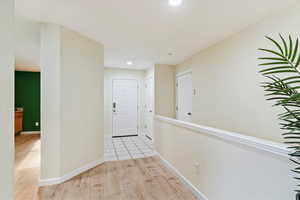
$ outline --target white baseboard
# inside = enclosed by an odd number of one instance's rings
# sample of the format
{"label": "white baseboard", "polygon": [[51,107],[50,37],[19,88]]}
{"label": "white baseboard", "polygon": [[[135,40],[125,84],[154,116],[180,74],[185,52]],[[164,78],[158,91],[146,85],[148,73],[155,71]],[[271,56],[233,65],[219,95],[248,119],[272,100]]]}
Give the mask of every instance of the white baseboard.
{"label": "white baseboard", "polygon": [[23,131],[19,134],[26,135],[39,134],[41,134],[41,132],[39,131]]}
{"label": "white baseboard", "polygon": [[190,188],[193,193],[197,198],[197,199],[202,200],[208,200],[208,198],[201,192],[186,178],[170,163],[166,160],[157,152],[156,153],[163,162],[163,164],[179,178],[183,184]]}
{"label": "white baseboard", "polygon": [[87,164],[84,166],[80,168],[74,170],[68,173],[61,177],[48,179],[40,179],[39,184],[39,186],[46,186],[60,184],[71,179],[76,176],[93,168],[99,165],[104,163],[104,159],[102,158],[100,159]]}

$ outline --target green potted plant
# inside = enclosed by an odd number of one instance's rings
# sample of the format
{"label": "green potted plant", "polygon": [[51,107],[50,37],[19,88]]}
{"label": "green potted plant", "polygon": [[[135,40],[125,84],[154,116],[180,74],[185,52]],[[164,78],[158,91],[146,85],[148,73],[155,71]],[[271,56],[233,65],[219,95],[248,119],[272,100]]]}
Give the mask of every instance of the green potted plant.
{"label": "green potted plant", "polygon": [[[275,101],[274,106],[278,106],[283,108],[283,112],[279,116],[281,129],[284,131],[283,136],[285,143],[288,144],[288,148],[292,150],[290,156],[290,160],[295,164],[295,168],[291,170],[295,173],[295,179],[300,180],[298,176],[300,172],[300,163],[299,159],[300,155],[300,95],[299,91],[300,87],[300,63],[299,42],[298,38],[294,41],[290,35],[287,39],[280,35],[279,36],[279,42],[267,36],[266,37],[269,41],[273,43],[276,50],[260,48],[259,50],[263,52],[266,56],[262,57],[258,57],[262,64],[259,64],[260,72],[267,80],[261,84],[266,93],[267,100]],[[300,189],[296,189],[296,199],[300,200]]]}

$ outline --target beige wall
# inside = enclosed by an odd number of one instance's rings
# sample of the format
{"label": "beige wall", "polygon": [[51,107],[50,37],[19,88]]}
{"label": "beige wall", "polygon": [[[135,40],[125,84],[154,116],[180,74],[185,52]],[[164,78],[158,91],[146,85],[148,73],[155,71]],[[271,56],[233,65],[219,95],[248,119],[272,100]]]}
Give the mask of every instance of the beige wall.
{"label": "beige wall", "polygon": [[175,71],[175,66],[170,65],[166,65],[156,64],[154,68],[154,72],[155,98],[155,114],[162,115],[162,116],[171,117],[175,118]]}
{"label": "beige wall", "polygon": [[261,47],[267,48],[269,47],[273,48],[263,36],[268,35],[278,39],[278,33],[285,35],[291,34],[295,37],[299,35],[298,25],[300,20],[300,16],[299,11],[300,5],[299,3],[287,13],[271,16],[259,23],[250,27],[239,33],[209,48],[202,51],[196,55],[177,66],[177,73],[191,67],[193,74],[193,86],[196,90],[196,94],[193,98],[193,121],[196,123],[259,137],[275,141],[281,141],[281,132],[278,124],[277,115],[279,110],[271,107],[272,103],[265,101],[264,92],[260,85],[263,79],[258,73],[257,61],[257,57],[261,56],[257,49]]}
{"label": "beige wall", "polygon": [[[294,189],[296,184],[292,181],[292,176],[289,172],[289,163],[288,159],[280,156],[232,142],[228,142],[213,136],[204,133],[200,133],[164,122],[155,120],[155,149],[184,176],[201,192],[210,200],[273,200],[294,199]],[[194,167],[199,163],[199,168]]]}
{"label": "beige wall", "polygon": [[93,41],[72,31],[57,25],[45,24],[42,29],[41,65],[42,71],[42,158],[41,179],[58,178],[73,170],[81,167],[91,162],[103,159],[103,139],[104,135],[103,124],[103,59],[103,45]]}
{"label": "beige wall", "polygon": [[13,95],[14,87],[14,1],[10,0],[1,0],[0,3],[0,25],[1,23],[0,32],[1,43],[0,48],[0,89],[1,93],[0,114],[0,157],[1,161],[0,168],[0,199],[7,200],[14,200],[14,190],[13,192],[14,178],[13,174],[14,168],[14,150],[13,141],[14,129],[13,120],[14,100]]}
{"label": "beige wall", "polygon": [[103,159],[103,140],[104,136],[103,121],[104,121],[103,114],[104,111],[103,106],[104,102],[103,95],[104,79],[103,81],[104,59],[104,50],[103,45],[96,42],[63,27],[61,30],[61,103],[61,153],[62,175],[75,169],[97,160]]}
{"label": "beige wall", "polygon": [[[299,33],[298,26],[300,19],[300,2],[294,8],[290,9],[288,13],[273,15],[235,35],[204,50],[176,66],[176,74],[191,69],[193,74],[193,86],[196,90],[196,94],[193,98],[193,123],[205,125],[273,141],[281,141],[281,135],[276,114],[280,113],[280,109],[271,107],[272,103],[265,100],[264,92],[260,85],[263,78],[258,74],[257,57],[261,56],[257,49],[261,47],[268,48],[273,46],[263,37],[267,35],[278,38],[278,32],[285,35],[292,34],[295,38]],[[233,142],[229,142],[207,134],[195,131],[165,122],[155,120],[155,149],[184,176],[211,200],[235,199],[252,200],[270,200],[293,199],[295,195],[293,191],[296,184],[290,172],[291,167],[287,158]],[[198,164],[198,168],[194,167]]]}
{"label": "beige wall", "polygon": [[138,100],[139,106],[139,127],[140,127],[139,131],[142,131],[144,116],[143,117],[144,99],[144,75],[145,71],[141,70],[120,69],[114,68],[105,68],[104,73],[104,108],[105,112],[104,113],[104,126],[105,134],[112,135],[112,87],[113,79],[134,79],[138,81],[139,87],[139,102]]}

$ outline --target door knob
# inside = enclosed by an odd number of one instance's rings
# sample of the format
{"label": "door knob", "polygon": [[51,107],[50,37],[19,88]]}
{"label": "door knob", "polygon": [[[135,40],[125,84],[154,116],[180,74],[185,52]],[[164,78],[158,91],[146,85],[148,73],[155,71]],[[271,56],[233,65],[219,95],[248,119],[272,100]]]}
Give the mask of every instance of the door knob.
{"label": "door knob", "polygon": [[188,113],[186,114],[190,116],[193,114],[190,112]]}

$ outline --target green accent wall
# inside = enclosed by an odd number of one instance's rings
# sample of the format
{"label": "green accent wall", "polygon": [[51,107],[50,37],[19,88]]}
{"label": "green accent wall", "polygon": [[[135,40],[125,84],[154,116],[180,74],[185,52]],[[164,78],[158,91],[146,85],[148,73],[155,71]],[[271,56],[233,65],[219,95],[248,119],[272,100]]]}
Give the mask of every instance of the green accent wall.
{"label": "green accent wall", "polygon": [[[16,71],[15,74],[15,107],[21,107],[24,109],[23,116],[23,131],[40,131],[40,74],[39,72],[24,72]],[[39,124],[37,127],[36,124],[37,121]]]}

